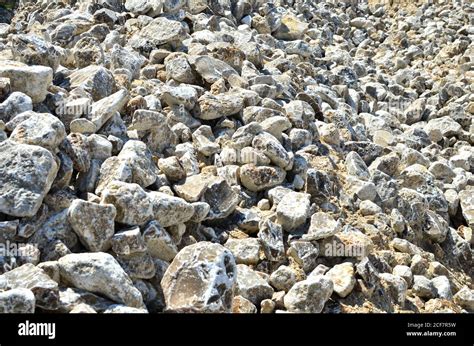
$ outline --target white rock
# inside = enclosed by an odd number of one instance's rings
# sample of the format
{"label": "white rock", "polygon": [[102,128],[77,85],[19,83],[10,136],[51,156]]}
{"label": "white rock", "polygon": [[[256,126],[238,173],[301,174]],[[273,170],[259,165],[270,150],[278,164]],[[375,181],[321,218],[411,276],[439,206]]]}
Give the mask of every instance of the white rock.
{"label": "white rock", "polygon": [[184,248],[180,251],[166,271],[161,282],[165,298],[167,311],[182,312],[231,312],[237,270],[234,258],[229,250],[218,244],[207,242],[200,242]]}
{"label": "white rock", "polygon": [[95,293],[101,294],[116,302],[132,307],[138,308],[143,307],[143,302],[142,297],[138,289],[134,287],[132,281],[121,267],[119,263],[109,254],[101,252],[93,253],[69,254],[59,259],[58,263],[60,268],[61,278],[75,287]]}
{"label": "white rock", "polygon": [[330,279],[320,275],[303,281],[297,282],[284,297],[284,304],[286,309],[291,312],[302,313],[320,313],[323,309],[326,302],[330,297],[333,292],[333,283]]}

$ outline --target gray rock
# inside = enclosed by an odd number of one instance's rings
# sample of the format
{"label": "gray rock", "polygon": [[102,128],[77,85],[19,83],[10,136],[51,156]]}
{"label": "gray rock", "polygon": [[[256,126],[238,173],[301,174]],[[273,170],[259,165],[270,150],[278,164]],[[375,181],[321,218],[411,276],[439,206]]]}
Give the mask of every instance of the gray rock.
{"label": "gray rock", "polygon": [[60,62],[60,52],[55,46],[35,35],[16,35],[12,37],[13,47],[12,53],[15,60],[20,61],[28,65],[40,65],[50,67],[54,72],[58,69]]}
{"label": "gray rock", "polygon": [[224,179],[218,178],[219,179],[211,180],[207,185],[207,187],[203,193],[201,199],[202,202],[206,202],[210,207],[210,210],[207,216],[207,218],[211,220],[224,218],[230,215],[234,211],[238,204],[240,200],[238,195],[229,185]]}
{"label": "gray rock", "polygon": [[288,292],[291,288],[297,281],[297,277],[295,272],[292,268],[288,266],[282,265],[270,275],[269,282],[276,290]]}
{"label": "gray rock", "polygon": [[433,298],[436,296],[436,289],[432,282],[427,278],[425,276],[419,275],[414,275],[414,280],[412,289],[414,293],[415,294],[420,297],[428,299]]}
{"label": "gray rock", "polygon": [[[179,42],[186,38],[186,33],[184,28],[179,21],[171,20],[164,17],[158,17],[142,28],[140,32],[133,36],[129,42],[133,48],[151,51],[152,47],[163,45],[167,43]],[[160,36],[155,34],[160,31]]]}
{"label": "gray rock", "polygon": [[286,309],[291,312],[302,313],[320,313],[323,309],[326,302],[330,297],[333,292],[333,282],[329,279],[321,275],[320,275],[296,283],[284,297],[284,304]]}
{"label": "gray rock", "polygon": [[8,288],[13,289],[29,289],[34,295],[35,299],[32,300],[29,294],[25,297],[30,302],[24,302],[28,305],[35,301],[35,306],[47,310],[55,310],[58,308],[59,298],[59,294],[58,283],[54,281],[41,269],[36,267],[32,263],[27,263],[4,274],[1,276],[6,280]]}
{"label": "gray rock", "polygon": [[289,192],[278,204],[276,211],[277,213],[277,220],[282,226],[285,231],[290,231],[305,223],[310,213],[310,202],[309,195],[303,193]]}
{"label": "gray rock", "polygon": [[167,227],[187,222],[194,214],[194,208],[191,204],[180,198],[168,195],[164,193],[151,191],[148,195],[151,200],[154,215],[154,219],[158,221],[162,227]]}
{"label": "gray rock", "polygon": [[113,204],[116,209],[116,214],[115,221],[128,225],[142,225],[155,218],[154,207],[154,200],[137,184],[133,184],[116,181],[112,181],[102,193],[101,204]]}
{"label": "gray rock", "polygon": [[268,219],[259,224],[259,228],[258,237],[261,241],[262,246],[264,250],[266,258],[272,262],[279,262],[285,260],[285,248],[283,236],[283,232],[282,228],[279,224],[275,223]]}
{"label": "gray rock", "polygon": [[380,273],[379,277],[383,287],[386,287],[388,292],[394,301],[403,306],[405,303],[407,295],[407,283],[402,277],[388,273]]}
{"label": "gray rock", "polygon": [[101,129],[104,124],[109,120],[118,112],[123,108],[128,101],[129,97],[128,92],[123,89],[111,95],[101,99],[93,104],[92,105],[90,118],[89,120],[95,125],[97,130]]}
{"label": "gray rock", "polygon": [[5,101],[0,104],[0,120],[7,122],[9,121],[18,115],[25,112],[32,111],[33,109],[33,103],[31,98],[27,95],[23,93],[19,92],[12,92]]}
{"label": "gray rock", "polygon": [[61,142],[65,139],[66,135],[65,127],[59,119],[48,113],[36,113],[32,112],[29,118],[23,121],[16,126],[11,134],[10,139],[18,143],[42,146],[43,147],[54,152]]}
{"label": "gray rock", "polygon": [[300,265],[304,272],[308,273],[312,271],[316,266],[317,262],[316,261],[318,257],[319,253],[319,249],[317,244],[315,245],[308,241],[298,241],[292,241],[287,251],[287,256],[291,258]]}
{"label": "gray rock", "polygon": [[53,76],[53,70],[49,67],[36,65],[34,66],[29,66],[20,62],[10,61],[2,61],[0,68],[0,77],[5,77],[10,79],[11,90],[21,92],[31,97],[33,103],[39,103],[44,101],[48,92],[47,89],[52,84]]}
{"label": "gray rock", "polygon": [[263,132],[258,135],[253,139],[252,144],[253,147],[263,152],[267,156],[268,156],[273,163],[281,168],[286,169],[290,165],[292,161],[290,156],[277,139],[269,133]]}
{"label": "gray rock", "polygon": [[248,189],[252,191],[260,191],[265,190],[278,185],[282,184],[286,176],[286,172],[282,169],[278,167],[266,166],[258,166],[258,167],[253,164],[246,164],[241,167],[240,172],[240,177],[242,185]]}
{"label": "gray rock", "polygon": [[70,285],[74,287],[86,290],[95,293],[103,295],[116,302],[132,307],[138,308],[143,307],[143,303],[141,294],[133,285],[131,280],[117,262],[111,255],[101,252],[96,253],[69,254],[59,259],[58,263],[60,268],[61,278]]}
{"label": "gray rock", "polygon": [[232,253],[234,257],[237,264],[254,265],[258,264],[260,257],[261,246],[258,238],[246,238],[242,239],[228,239],[224,246],[229,249]]}
{"label": "gray rock", "polygon": [[93,203],[81,200],[75,200],[68,209],[68,219],[72,228],[78,236],[81,242],[89,251],[96,252],[106,251],[110,246],[110,241],[115,231],[114,223],[116,215],[116,208],[112,205],[105,205]]}
{"label": "gray rock", "polygon": [[461,207],[464,218],[471,228],[473,228],[474,226],[474,195],[473,190],[465,189],[467,190],[460,191],[458,195],[460,202]]}
{"label": "gray rock", "polygon": [[[140,70],[141,66],[145,63],[145,58],[142,56],[129,49],[121,47],[120,45],[116,44],[110,52],[111,58],[111,69],[121,69],[119,68],[127,69],[130,73],[132,78],[134,79],[139,77]],[[153,2],[149,3],[152,7],[157,6]]]}
{"label": "gray rock", "polygon": [[251,269],[251,268],[244,264],[238,264],[237,267],[236,290],[236,294],[240,295],[245,298],[251,301],[254,305],[259,305],[262,300],[271,298],[274,292],[273,288],[255,271]]}
{"label": "gray rock", "polygon": [[325,275],[328,278],[333,282],[334,291],[341,297],[343,298],[349,295],[353,289],[356,282],[354,268],[353,264],[349,262],[344,262],[344,263],[336,265],[328,271]]}
{"label": "gray rock", "polygon": [[152,257],[160,259],[169,262],[173,260],[178,253],[178,249],[171,236],[159,223],[155,221],[151,221],[145,228],[143,231],[143,238],[148,252]]}
{"label": "gray rock", "polygon": [[30,289],[22,288],[15,288],[4,292],[0,292],[0,313],[34,313],[36,300],[33,293]]}
{"label": "gray rock", "polygon": [[474,291],[465,286],[462,289],[457,292],[454,296],[454,301],[461,306],[467,310],[471,312],[474,311]]}
{"label": "gray rock", "polygon": [[407,287],[411,287],[411,286],[413,282],[413,275],[411,270],[409,266],[403,265],[396,265],[393,269],[393,275],[401,277],[406,281],[407,285]]}
{"label": "gray rock", "polygon": [[443,299],[452,300],[453,297],[451,289],[451,285],[448,278],[443,275],[433,278],[431,281],[436,290],[437,294],[437,296]]}
{"label": "gray rock", "polygon": [[205,120],[212,120],[227,116],[230,116],[240,112],[243,107],[243,99],[239,96],[235,94],[223,94],[213,95],[209,93],[206,93],[198,99],[199,109],[198,118]]}
{"label": "gray rock", "polygon": [[52,154],[46,149],[36,146],[25,144],[16,144],[8,141],[0,142],[0,212],[10,215],[20,217],[27,217],[35,215],[40,207],[45,196],[49,190],[58,171],[58,165]]}
{"label": "gray rock", "polygon": [[115,84],[113,74],[107,69],[101,66],[91,65],[73,72],[69,77],[69,80],[71,89],[80,88],[88,92],[93,97],[94,101],[98,101],[112,94]]}
{"label": "gray rock", "polygon": [[164,103],[170,106],[176,106],[183,107],[186,109],[191,110],[195,105],[198,100],[198,94],[195,88],[188,86],[180,86],[178,87],[167,87],[162,90],[161,98]]}
{"label": "gray rock", "polygon": [[180,251],[166,271],[161,282],[165,298],[167,311],[182,312],[231,312],[237,270],[234,259],[230,251],[220,245],[207,242],[200,242],[186,247]]}
{"label": "gray rock", "polygon": [[359,179],[366,180],[370,179],[370,174],[368,169],[365,163],[362,159],[356,152],[352,151],[352,152],[348,153],[346,157],[345,162],[346,169],[348,174],[358,177]]}
{"label": "gray rock", "polygon": [[307,234],[303,236],[303,239],[312,240],[317,240],[327,238],[332,236],[338,233],[341,229],[341,223],[337,221],[330,215],[324,212],[318,212],[313,214],[311,218],[311,223]]}
{"label": "gray rock", "polygon": [[183,83],[193,84],[196,80],[195,75],[185,55],[177,53],[172,53],[166,57],[164,62],[165,64],[166,70],[168,77],[178,82]]}
{"label": "gray rock", "polygon": [[236,70],[226,63],[220,60],[213,58],[209,56],[199,56],[190,58],[190,62],[198,74],[207,82],[212,84],[217,81],[221,78],[227,79],[229,76],[238,74]]}

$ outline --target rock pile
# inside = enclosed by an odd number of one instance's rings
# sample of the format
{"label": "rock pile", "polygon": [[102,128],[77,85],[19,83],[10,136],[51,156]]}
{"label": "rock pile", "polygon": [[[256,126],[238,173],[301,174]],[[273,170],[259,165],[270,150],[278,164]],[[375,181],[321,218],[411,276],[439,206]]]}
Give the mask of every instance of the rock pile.
{"label": "rock pile", "polygon": [[229,312],[240,313],[307,312],[473,312],[474,145],[474,6],[467,1],[441,1],[408,9],[381,1],[245,0],[37,0],[21,0],[14,12],[0,8],[0,251],[0,312]]}

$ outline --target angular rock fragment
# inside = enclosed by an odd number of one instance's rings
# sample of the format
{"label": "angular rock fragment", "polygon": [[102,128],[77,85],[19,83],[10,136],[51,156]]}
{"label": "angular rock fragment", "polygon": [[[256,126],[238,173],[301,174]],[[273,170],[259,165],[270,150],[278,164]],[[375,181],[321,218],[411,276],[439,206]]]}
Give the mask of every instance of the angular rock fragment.
{"label": "angular rock fragment", "polygon": [[284,180],[286,176],[286,172],[282,169],[278,167],[266,166],[256,166],[253,164],[246,164],[241,167],[240,172],[240,177],[242,184],[248,189],[252,191],[261,191],[281,184]]}
{"label": "angular rock fragment", "polygon": [[324,305],[331,295],[333,291],[333,282],[329,279],[320,275],[309,279],[297,282],[284,297],[284,304],[286,309],[291,312],[302,313],[319,313],[323,310]]}
{"label": "angular rock fragment", "polygon": [[5,77],[10,79],[11,90],[21,92],[31,97],[33,103],[39,103],[44,101],[46,97],[48,87],[52,84],[53,76],[53,70],[49,67],[36,65],[34,66],[29,66],[25,64],[13,61],[2,61],[0,65],[0,77]]}
{"label": "angular rock fragment", "polygon": [[182,312],[227,312],[231,311],[237,272],[234,258],[229,250],[220,245],[207,242],[200,242],[196,244],[187,246],[180,251],[166,271],[161,282],[165,298],[167,311]]}
{"label": "angular rock fragment", "polygon": [[236,290],[237,294],[240,295],[249,300],[255,305],[259,305],[262,300],[266,299],[271,298],[274,292],[273,288],[255,271],[251,269],[245,264],[238,264],[237,267]]}
{"label": "angular rock fragment", "polygon": [[62,279],[68,284],[78,288],[103,295],[116,302],[132,307],[139,308],[143,306],[142,296],[138,290],[133,285],[131,280],[117,262],[111,255],[101,252],[93,253],[70,254],[60,258],[58,262]]}
{"label": "angular rock fragment", "polygon": [[6,291],[0,293],[0,313],[34,313],[35,309],[35,302],[36,304],[35,296],[31,290],[24,288],[17,288]]}
{"label": "angular rock fragment", "polygon": [[20,292],[26,295],[27,300],[24,304],[30,304],[34,302],[35,306],[46,310],[55,310],[58,308],[59,298],[59,294],[58,283],[54,281],[41,269],[36,267],[32,263],[27,263],[6,273],[1,276],[6,280],[8,289],[29,289],[34,295],[34,301],[28,293]]}
{"label": "angular rock fragment", "polygon": [[29,217],[35,215],[39,209],[44,198],[51,186],[58,171],[58,165],[53,155],[47,150],[41,147],[27,144],[18,144],[8,141],[0,142],[0,212],[17,217]]}
{"label": "angular rock fragment", "polygon": [[99,252],[109,250],[110,242],[115,230],[114,223],[116,215],[116,210],[114,206],[110,204],[103,205],[80,200],[75,200],[68,209],[68,219],[72,228],[76,233],[83,244],[87,249],[93,252]]}

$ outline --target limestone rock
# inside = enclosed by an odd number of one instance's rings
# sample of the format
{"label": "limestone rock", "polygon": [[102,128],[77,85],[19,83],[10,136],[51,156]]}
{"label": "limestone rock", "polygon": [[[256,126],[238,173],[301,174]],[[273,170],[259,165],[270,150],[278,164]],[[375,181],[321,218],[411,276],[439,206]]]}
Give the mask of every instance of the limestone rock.
{"label": "limestone rock", "polygon": [[61,278],[71,286],[103,295],[116,302],[132,307],[139,308],[143,306],[142,296],[138,290],[133,285],[131,280],[120,266],[118,262],[110,255],[102,252],[92,253],[70,254],[59,259],[58,263],[60,268]]}
{"label": "limestone rock", "polygon": [[196,244],[187,246],[180,251],[166,271],[161,282],[165,298],[167,311],[182,312],[231,312],[237,271],[234,258],[229,250],[220,245],[207,242],[200,242]]}
{"label": "limestone rock", "polygon": [[21,217],[27,217],[35,215],[39,209],[44,198],[51,186],[58,171],[58,165],[52,154],[46,149],[36,146],[25,144],[16,144],[8,141],[0,142],[0,212],[14,216]]}

